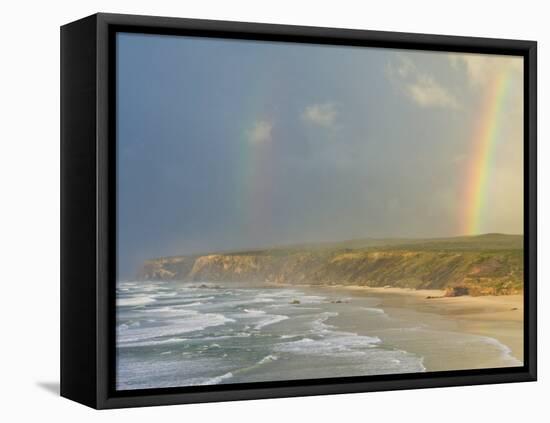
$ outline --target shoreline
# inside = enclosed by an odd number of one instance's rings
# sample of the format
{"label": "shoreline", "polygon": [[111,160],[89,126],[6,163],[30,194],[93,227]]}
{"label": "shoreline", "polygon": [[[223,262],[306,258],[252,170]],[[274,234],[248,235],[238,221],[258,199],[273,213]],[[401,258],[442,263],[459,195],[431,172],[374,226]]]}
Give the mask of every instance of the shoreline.
{"label": "shoreline", "polygon": [[[199,290],[199,296],[210,299],[205,303],[197,302],[196,292],[183,289],[180,298],[174,303],[174,295],[167,295],[165,287],[159,287],[160,297],[151,286],[134,287],[134,293],[120,292],[129,298],[157,295],[159,301],[144,306],[159,310],[159,317],[176,326],[160,334],[147,332],[149,328],[129,325],[136,319],[130,312],[125,323],[129,331],[137,331],[138,341],[142,335],[151,341],[140,360],[148,362],[151,352],[161,353],[163,362],[182,353],[186,360],[214,358],[225,364],[224,371],[235,374],[235,382],[336,376],[451,371],[518,367],[523,364],[523,295],[441,297],[443,291],[394,288],[374,288],[361,286],[247,283],[238,284],[210,281],[191,287]],[[174,322],[162,312],[165,304],[175,308],[179,304],[200,306],[194,316],[182,315],[182,322]],[[180,331],[196,333],[183,343],[165,342],[164,338]],[[212,377],[205,369],[197,369],[197,374],[185,373],[180,376],[186,380],[205,375]],[[133,364],[133,351],[122,349],[127,355],[129,369]],[[205,319],[212,319],[214,314],[221,319],[203,327]],[[178,359],[173,362],[174,370],[183,369]],[[184,287],[172,286],[175,297]],[[142,340],[134,346],[141,349]],[[202,331],[211,326],[218,329]],[[199,315],[203,320],[193,321]],[[215,293],[210,289],[221,289]]]}
{"label": "shoreline", "polygon": [[[372,287],[352,285],[344,285],[272,284],[272,286],[316,289],[322,291],[340,292],[355,297],[368,297],[380,299],[379,307],[392,317],[433,327],[444,332],[479,336],[494,339],[503,346],[503,355],[507,354],[523,363],[523,328],[524,308],[523,295],[519,294],[492,296],[471,296],[443,297],[445,290],[434,290],[388,287]],[[427,355],[428,370],[440,370],[441,365],[436,363],[438,357],[431,357],[428,350]],[[418,347],[412,342],[400,342],[395,345],[414,350]],[[468,365],[460,368],[475,368],[475,357],[464,359],[464,363],[471,363],[472,367]],[[422,351],[422,355],[427,353],[421,345],[418,349]]]}
{"label": "shoreline", "polygon": [[334,289],[340,289],[380,298],[381,302],[380,307],[391,312],[401,308],[410,308],[421,313],[426,313],[434,315],[448,321],[458,332],[494,338],[510,350],[511,355],[523,363],[523,342],[524,296],[519,294],[494,296],[471,296],[443,297],[444,290],[418,290],[407,288],[384,288],[357,286],[334,286]]}

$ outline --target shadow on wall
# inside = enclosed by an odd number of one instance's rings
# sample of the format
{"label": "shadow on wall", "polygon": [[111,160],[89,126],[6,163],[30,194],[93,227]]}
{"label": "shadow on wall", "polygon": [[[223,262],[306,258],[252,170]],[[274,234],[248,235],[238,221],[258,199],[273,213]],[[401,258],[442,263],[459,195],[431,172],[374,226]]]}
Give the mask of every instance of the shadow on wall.
{"label": "shadow on wall", "polygon": [[60,383],[56,381],[54,382],[37,382],[36,385],[46,391],[57,396],[61,395],[60,394]]}

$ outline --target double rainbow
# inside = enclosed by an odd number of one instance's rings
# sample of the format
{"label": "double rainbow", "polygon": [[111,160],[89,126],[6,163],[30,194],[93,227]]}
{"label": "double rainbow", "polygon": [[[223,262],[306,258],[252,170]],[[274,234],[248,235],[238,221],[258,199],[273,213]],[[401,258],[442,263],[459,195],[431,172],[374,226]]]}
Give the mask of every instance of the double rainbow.
{"label": "double rainbow", "polygon": [[488,183],[495,151],[495,147],[502,136],[502,130],[503,110],[506,103],[506,98],[510,90],[511,73],[509,69],[505,69],[493,79],[482,102],[481,113],[476,126],[472,140],[471,155],[472,159],[467,170],[467,178],[463,200],[464,207],[461,224],[461,233],[468,235],[482,234],[484,213],[487,209]]}

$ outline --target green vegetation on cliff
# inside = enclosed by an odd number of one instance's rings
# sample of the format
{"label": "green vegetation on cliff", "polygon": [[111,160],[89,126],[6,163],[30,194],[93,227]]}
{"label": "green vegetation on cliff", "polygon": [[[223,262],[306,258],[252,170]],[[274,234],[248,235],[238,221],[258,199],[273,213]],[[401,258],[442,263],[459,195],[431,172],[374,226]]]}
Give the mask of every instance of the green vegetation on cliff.
{"label": "green vegetation on cliff", "polygon": [[234,281],[271,282],[285,284],[341,285],[356,285],[376,287],[403,287],[419,289],[446,289],[449,296],[467,293],[474,295],[497,295],[519,293],[523,291],[523,235],[486,234],[478,236],[429,239],[369,239],[319,244],[306,244],[265,249],[190,256],[166,257],[148,260],[143,265],[139,277],[145,280]]}

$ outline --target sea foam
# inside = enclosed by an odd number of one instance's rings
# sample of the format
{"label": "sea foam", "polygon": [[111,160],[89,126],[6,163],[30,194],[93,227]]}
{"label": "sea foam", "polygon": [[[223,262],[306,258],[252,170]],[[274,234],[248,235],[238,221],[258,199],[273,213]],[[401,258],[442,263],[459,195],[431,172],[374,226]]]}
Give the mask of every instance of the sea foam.
{"label": "sea foam", "polygon": [[117,306],[137,306],[144,305],[152,303],[156,301],[155,299],[149,296],[133,296],[131,297],[123,298],[119,298],[116,302]]}

